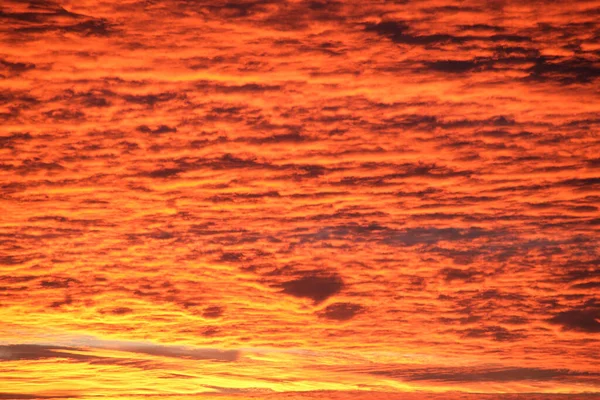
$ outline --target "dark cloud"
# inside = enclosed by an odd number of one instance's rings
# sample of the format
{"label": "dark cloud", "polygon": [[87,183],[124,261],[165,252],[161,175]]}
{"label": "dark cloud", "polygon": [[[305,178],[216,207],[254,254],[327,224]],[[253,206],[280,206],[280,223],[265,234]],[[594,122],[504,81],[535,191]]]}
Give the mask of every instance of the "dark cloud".
{"label": "dark cloud", "polygon": [[528,71],[530,79],[546,81],[551,80],[566,84],[583,83],[593,83],[600,75],[600,63],[585,58],[577,57],[573,58],[543,57],[539,57],[536,61],[534,66],[530,67]]}
{"label": "dark cloud", "polygon": [[13,32],[24,34],[41,34],[48,33],[52,34],[61,33],[71,33],[87,37],[97,36],[100,37],[107,37],[116,33],[117,31],[113,24],[104,19],[88,19],[88,20],[68,25],[62,25],[58,23],[54,23],[38,24],[39,25],[16,28]]}
{"label": "dark cloud", "polygon": [[214,17],[221,18],[243,19],[267,11],[266,6],[274,2],[271,0],[241,0],[243,1],[216,3],[211,2],[210,5],[205,5],[205,9]]}
{"label": "dark cloud", "polygon": [[488,64],[483,62],[470,60],[444,60],[442,61],[435,61],[427,63],[426,66],[435,71],[441,72],[456,73],[462,73],[476,71],[481,69]]}
{"label": "dark cloud", "polygon": [[399,44],[427,46],[445,44],[464,44],[468,42],[480,41],[493,43],[498,42],[514,42],[518,43],[532,41],[529,37],[513,34],[495,34],[490,36],[456,35],[441,33],[428,34],[420,35],[412,33],[410,27],[407,23],[400,21],[384,21],[377,23],[369,23],[364,28],[366,32],[372,32],[390,39],[394,42]]}
{"label": "dark cloud", "polygon": [[32,24],[50,22],[58,18],[62,19],[73,20],[81,19],[83,16],[68,11],[54,2],[48,1],[32,1],[29,5],[28,9],[32,11],[18,12],[7,12],[3,10],[0,10],[0,20],[15,21],[28,23]]}
{"label": "dark cloud", "polygon": [[0,59],[0,71],[7,70],[12,73],[20,73],[31,70],[36,68],[36,65],[32,63],[16,62],[12,62],[5,59]]}
{"label": "dark cloud", "polygon": [[310,139],[306,136],[302,135],[299,133],[294,132],[294,133],[283,134],[275,135],[263,138],[253,138],[247,141],[252,143],[265,144],[275,144],[284,143],[282,144],[291,143],[300,143],[308,141]]}
{"label": "dark cloud", "polygon": [[384,21],[374,24],[367,24],[364,31],[373,32],[379,35],[387,37],[396,43],[414,45],[428,45],[446,43],[460,43],[465,42],[463,38],[458,37],[446,34],[416,35],[408,33],[410,29],[406,23],[397,21]]}
{"label": "dark cloud", "polygon": [[588,282],[576,284],[571,286],[572,289],[591,289],[600,288],[600,282],[596,281],[592,282]]}
{"label": "dark cloud", "polygon": [[218,318],[222,316],[224,314],[225,308],[220,306],[212,306],[205,308],[202,313],[203,318]]}
{"label": "dark cloud", "polygon": [[[19,344],[17,345],[0,345],[0,360],[11,361],[20,360],[34,360],[60,358],[86,362],[91,361],[103,363],[112,363],[117,364],[126,359],[113,357],[104,357],[87,354],[82,354],[91,349],[87,348],[69,347],[46,345]],[[221,350],[205,348],[196,349],[178,346],[166,346],[150,344],[140,344],[133,342],[127,342],[115,344],[109,342],[108,344],[98,348],[107,348],[124,352],[144,354],[166,357],[182,358],[198,360],[227,361],[236,361],[239,356],[239,352],[234,350]]]}
{"label": "dark cloud", "polygon": [[16,400],[39,399],[60,399],[67,398],[74,399],[80,397],[71,393],[63,395],[44,395],[32,394],[16,393],[0,392],[0,400]]}
{"label": "dark cloud", "polygon": [[184,171],[182,168],[161,168],[149,172],[147,173],[141,174],[152,178],[169,178],[177,175]]}
{"label": "dark cloud", "polygon": [[79,280],[72,278],[51,278],[53,279],[42,280],[40,284],[42,288],[68,288],[68,287],[73,285],[74,284],[79,284],[80,282]]}
{"label": "dark cloud", "polygon": [[219,85],[207,82],[197,85],[203,89],[212,89],[218,92],[227,93],[260,93],[274,91],[280,91],[283,87],[279,85],[274,85],[251,83],[246,84],[242,85]]}
{"label": "dark cloud", "polygon": [[453,382],[513,382],[536,381],[575,380],[586,381],[590,379],[596,380],[600,380],[600,374],[596,373],[574,371],[566,369],[552,369],[513,367],[475,368],[455,367],[450,368],[409,369],[405,370],[388,370],[374,371],[370,372],[377,375],[394,377],[409,381],[430,381]]}
{"label": "dark cloud", "polygon": [[402,231],[395,232],[383,241],[390,243],[395,242],[400,242],[409,246],[421,244],[434,244],[443,241],[447,241],[470,240],[485,237],[501,236],[502,232],[489,231],[484,229],[478,228],[459,229],[455,228],[423,228],[413,228]]}
{"label": "dark cloud", "polygon": [[61,109],[56,109],[48,111],[43,113],[47,118],[56,122],[67,121],[80,121],[84,119],[85,115],[84,111],[65,108],[59,108]]}
{"label": "dark cloud", "polygon": [[319,303],[340,292],[344,287],[344,283],[340,276],[336,274],[311,274],[290,281],[284,282],[279,285],[284,293],[295,297],[304,298],[308,298],[312,300],[316,303]]}
{"label": "dark cloud", "polygon": [[443,268],[440,272],[445,281],[450,282],[458,280],[465,281],[471,281],[480,276],[482,274],[478,271],[473,269],[464,270],[455,268]]}
{"label": "dark cloud", "polygon": [[73,299],[71,295],[70,294],[66,294],[63,300],[58,300],[51,303],[50,306],[52,308],[60,308],[66,305],[70,305],[73,304]]}
{"label": "dark cloud", "polygon": [[133,313],[133,309],[126,307],[117,307],[107,311],[107,313],[114,315],[125,315]]}
{"label": "dark cloud", "polygon": [[363,308],[361,305],[352,303],[334,303],[327,306],[320,314],[323,318],[332,320],[341,321],[346,321],[351,319],[363,310]]}
{"label": "dark cloud", "polygon": [[500,26],[485,24],[473,24],[469,25],[460,25],[458,28],[462,30],[473,31],[483,31],[502,32],[506,30],[507,29],[501,26]]}
{"label": "dark cloud", "polygon": [[98,19],[94,20],[90,20],[76,24],[68,26],[61,28],[66,32],[76,33],[85,36],[107,36],[111,35],[115,33],[114,26],[105,19]]}
{"label": "dark cloud", "polygon": [[173,133],[177,132],[177,128],[175,127],[170,127],[166,125],[159,125],[157,128],[153,129],[146,125],[141,125],[136,128],[139,132],[144,133],[156,134]]}
{"label": "dark cloud", "polygon": [[485,327],[469,329],[462,331],[463,336],[467,338],[490,338],[495,341],[502,342],[510,342],[519,340],[523,339],[527,336],[521,332],[517,331],[509,331],[508,329],[498,326],[485,326]]}
{"label": "dark cloud", "polygon": [[130,103],[146,105],[152,107],[159,103],[167,102],[176,98],[178,93],[170,92],[165,92],[163,93],[143,95],[124,95],[123,98],[126,101]]}
{"label": "dark cloud", "polygon": [[566,330],[570,330],[591,333],[600,333],[600,308],[583,308],[579,309],[575,309],[561,312],[557,314],[549,320],[550,323],[560,325]]}
{"label": "dark cloud", "polygon": [[600,177],[594,177],[592,178],[576,178],[572,179],[564,180],[559,183],[561,185],[575,187],[584,189],[593,187],[600,184]]}
{"label": "dark cloud", "polygon": [[25,142],[29,141],[33,139],[32,134],[28,133],[15,132],[7,136],[0,137],[0,148],[12,148],[20,142]]}
{"label": "dark cloud", "polygon": [[83,354],[73,353],[80,350],[80,349],[68,347],[40,345],[26,344],[20,344],[16,345],[0,345],[0,360],[10,361],[35,360],[54,358],[63,358],[82,361],[86,361],[98,359],[98,357]]}

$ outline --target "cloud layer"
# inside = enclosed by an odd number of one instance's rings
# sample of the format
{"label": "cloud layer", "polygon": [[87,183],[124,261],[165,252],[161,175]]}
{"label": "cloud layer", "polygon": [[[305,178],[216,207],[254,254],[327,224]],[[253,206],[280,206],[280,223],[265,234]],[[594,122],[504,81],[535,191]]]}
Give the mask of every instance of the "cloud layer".
{"label": "cloud layer", "polygon": [[174,0],[103,2],[92,0],[4,0],[0,8],[0,320],[0,398],[110,396],[220,393],[224,396],[318,396],[325,389],[329,398],[361,398],[363,389],[389,397],[398,392],[573,393],[600,392],[600,298],[599,228],[600,224],[600,52],[599,1],[417,1],[202,1]]}

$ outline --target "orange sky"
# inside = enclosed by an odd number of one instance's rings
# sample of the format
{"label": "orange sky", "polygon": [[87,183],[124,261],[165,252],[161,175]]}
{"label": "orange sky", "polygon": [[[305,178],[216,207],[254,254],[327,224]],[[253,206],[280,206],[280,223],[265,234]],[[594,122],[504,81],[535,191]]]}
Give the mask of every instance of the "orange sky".
{"label": "orange sky", "polygon": [[426,0],[421,1],[191,0],[1,0],[0,13],[0,398],[239,399],[587,399],[600,392],[600,211],[600,1]]}

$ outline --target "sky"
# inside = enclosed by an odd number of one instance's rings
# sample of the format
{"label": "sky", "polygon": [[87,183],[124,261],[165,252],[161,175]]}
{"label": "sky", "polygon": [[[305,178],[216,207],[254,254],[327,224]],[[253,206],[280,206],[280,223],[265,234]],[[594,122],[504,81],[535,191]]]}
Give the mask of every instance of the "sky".
{"label": "sky", "polygon": [[81,399],[176,399],[489,400],[600,399],[600,1],[430,0],[309,1],[305,0],[1,0],[0,15],[0,399],[66,398]]}

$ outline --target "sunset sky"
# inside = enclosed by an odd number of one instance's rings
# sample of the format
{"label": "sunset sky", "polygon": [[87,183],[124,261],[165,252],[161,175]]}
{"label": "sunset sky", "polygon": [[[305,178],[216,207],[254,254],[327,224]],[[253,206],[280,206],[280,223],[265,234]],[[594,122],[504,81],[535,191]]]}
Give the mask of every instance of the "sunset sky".
{"label": "sunset sky", "polygon": [[498,0],[365,0],[337,1],[277,0],[0,0],[0,399],[67,398],[86,399],[451,400],[593,399],[600,396],[600,1]]}

